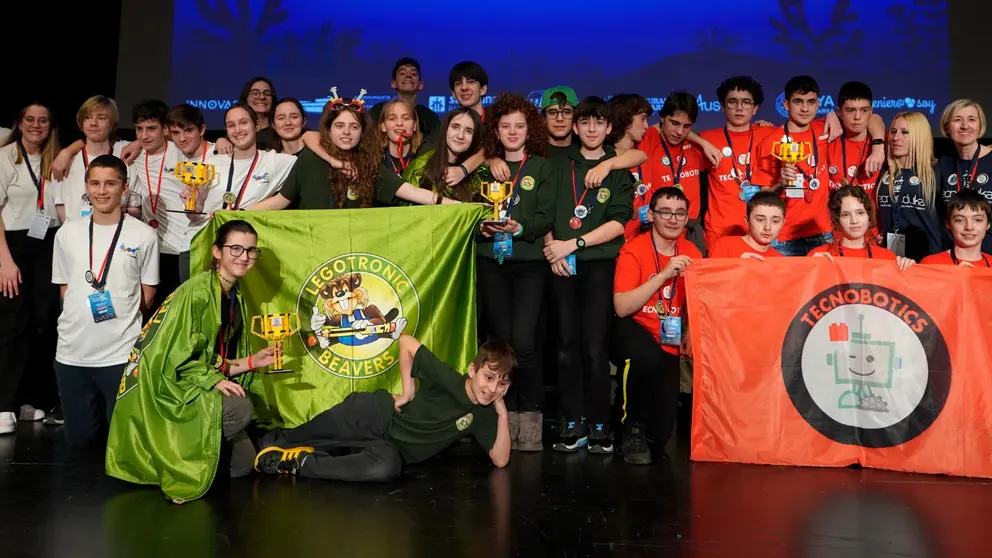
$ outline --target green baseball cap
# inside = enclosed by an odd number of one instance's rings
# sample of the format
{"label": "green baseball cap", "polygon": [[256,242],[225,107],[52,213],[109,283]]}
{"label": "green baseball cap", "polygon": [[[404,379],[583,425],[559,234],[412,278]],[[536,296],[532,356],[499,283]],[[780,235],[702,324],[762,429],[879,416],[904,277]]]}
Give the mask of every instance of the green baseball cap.
{"label": "green baseball cap", "polygon": [[575,107],[578,105],[578,100],[574,91],[571,87],[559,85],[545,90],[542,96],[540,109],[545,109],[556,103],[552,99],[552,95],[559,93],[563,94],[565,96],[566,104]]}

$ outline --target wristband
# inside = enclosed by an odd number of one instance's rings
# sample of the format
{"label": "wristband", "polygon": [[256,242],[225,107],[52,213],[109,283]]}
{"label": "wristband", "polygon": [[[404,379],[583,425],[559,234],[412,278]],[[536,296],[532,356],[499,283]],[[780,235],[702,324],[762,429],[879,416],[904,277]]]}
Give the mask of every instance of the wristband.
{"label": "wristband", "polygon": [[465,176],[465,178],[468,178],[470,174],[469,172],[463,164],[459,164],[458,167],[459,168],[464,172]]}
{"label": "wristband", "polygon": [[518,237],[521,236],[524,231],[524,223],[522,222],[518,222],[519,228],[517,232],[513,234],[514,237]]}
{"label": "wristband", "polygon": [[254,369],[252,363],[252,355],[249,355],[247,359],[247,364],[248,370],[252,370]]}

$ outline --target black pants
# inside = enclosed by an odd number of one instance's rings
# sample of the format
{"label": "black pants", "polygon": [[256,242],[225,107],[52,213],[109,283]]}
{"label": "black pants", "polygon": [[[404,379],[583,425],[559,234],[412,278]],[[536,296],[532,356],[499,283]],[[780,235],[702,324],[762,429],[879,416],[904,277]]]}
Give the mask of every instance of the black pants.
{"label": "black pants", "polygon": [[385,481],[398,477],[402,467],[402,458],[400,452],[386,437],[386,427],[374,393],[352,393],[339,404],[323,412],[304,424],[289,430],[277,429],[264,437],[262,447],[273,445],[285,448],[303,446],[312,446],[316,452],[304,462],[296,475],[305,477],[344,481]]}
{"label": "black pants", "polygon": [[556,301],[558,320],[558,361],[559,383],[562,399],[562,413],[566,421],[578,421],[584,416],[589,424],[605,424],[609,423],[610,373],[607,347],[609,330],[613,314],[612,291],[615,260],[577,261],[577,275],[569,277],[553,276],[552,281]]}
{"label": "black pants", "polygon": [[663,446],[670,436],[676,420],[680,387],[680,357],[664,351],[651,333],[631,317],[615,319],[611,335],[610,352],[613,362],[617,364],[621,375],[618,379],[618,403],[623,407],[623,424],[638,423],[646,424],[650,439]]}
{"label": "black pants", "polygon": [[543,391],[543,379],[538,330],[545,286],[551,275],[550,266],[544,261],[522,262],[506,261],[501,266],[495,259],[477,257],[477,280],[486,328],[490,337],[509,342],[516,353],[518,368],[509,392],[504,399],[508,410],[518,412],[531,412],[540,410]]}
{"label": "black pants", "polygon": [[78,447],[86,445],[93,441],[101,430],[110,423],[125,364],[103,367],[82,367],[68,365],[55,361],[55,369],[65,424],[64,432],[68,443],[72,446]]}
{"label": "black pants", "polygon": [[159,271],[160,275],[160,281],[157,287],[154,301],[146,318],[152,316],[166,298],[176,290],[181,283],[179,270],[180,268],[180,256],[171,254],[160,253]]}
{"label": "black pants", "polygon": [[47,410],[55,405],[58,398],[54,372],[52,366],[57,338],[57,327],[59,290],[52,282],[52,257],[55,229],[49,229],[44,240],[28,238],[25,231],[6,231],[6,240],[13,259],[21,274],[18,294],[14,298],[0,297],[0,412],[17,412],[20,404],[27,403]]}

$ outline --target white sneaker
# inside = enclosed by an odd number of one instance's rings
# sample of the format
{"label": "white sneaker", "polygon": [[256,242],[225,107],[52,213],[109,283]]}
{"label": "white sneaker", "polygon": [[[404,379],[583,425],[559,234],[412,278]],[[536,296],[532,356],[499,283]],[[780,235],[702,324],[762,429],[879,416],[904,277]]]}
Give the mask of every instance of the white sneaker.
{"label": "white sneaker", "polygon": [[22,421],[39,421],[45,418],[45,412],[30,405],[22,405],[20,409],[20,414],[19,419]]}
{"label": "white sneaker", "polygon": [[0,434],[7,434],[14,433],[16,429],[17,420],[13,412],[0,412]]}

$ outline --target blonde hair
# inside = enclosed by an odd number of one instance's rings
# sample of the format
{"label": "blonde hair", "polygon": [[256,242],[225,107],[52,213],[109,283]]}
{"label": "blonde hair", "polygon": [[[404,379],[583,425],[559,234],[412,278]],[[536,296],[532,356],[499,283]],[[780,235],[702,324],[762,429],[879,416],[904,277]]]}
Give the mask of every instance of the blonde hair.
{"label": "blonde hair", "polygon": [[975,100],[967,99],[959,99],[949,104],[944,110],[941,117],[940,122],[941,129],[945,137],[950,137],[949,130],[949,125],[954,117],[960,110],[970,107],[974,107],[978,115],[979,123],[979,137],[984,136],[986,132],[986,118],[982,107]]}
{"label": "blonde hair", "polygon": [[104,109],[108,112],[110,123],[110,128],[108,137],[112,142],[116,137],[116,133],[119,120],[119,113],[115,101],[107,97],[101,95],[97,95],[89,98],[82,104],[76,115],[76,121],[80,131],[83,131],[83,124],[86,118],[94,112],[100,109]]}
{"label": "blonde hair", "polygon": [[[61,149],[58,139],[58,134],[52,110],[46,105],[36,102],[25,106],[20,112],[13,124],[13,129],[2,146],[6,146],[16,142],[21,142],[23,134],[20,128],[21,124],[29,108],[37,106],[45,109],[48,114],[49,124],[49,133],[41,149],[41,175],[39,179],[43,177],[47,179],[51,178],[52,167],[55,159]],[[23,163],[21,148],[14,149],[15,157],[13,163],[17,165]]]}
{"label": "blonde hair", "polygon": [[881,180],[888,175],[891,184],[904,168],[911,170],[920,180],[922,192],[928,208],[933,208],[936,195],[936,181],[933,169],[934,164],[932,131],[926,116],[919,112],[903,112],[896,115],[891,122],[894,128],[897,120],[901,118],[906,121],[909,134],[909,148],[905,167],[900,167],[892,156],[890,147],[887,157],[887,168],[878,179]]}
{"label": "blonde hair", "polygon": [[397,98],[389,101],[384,104],[379,117],[376,129],[381,136],[381,141],[383,145],[388,147],[389,143],[388,134],[382,131],[382,127],[386,122],[391,108],[397,105],[402,105],[409,111],[415,123],[414,133],[409,142],[410,150],[410,154],[415,155],[420,148],[423,138],[418,115],[414,106],[406,100]]}

